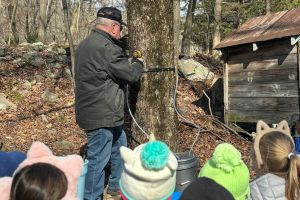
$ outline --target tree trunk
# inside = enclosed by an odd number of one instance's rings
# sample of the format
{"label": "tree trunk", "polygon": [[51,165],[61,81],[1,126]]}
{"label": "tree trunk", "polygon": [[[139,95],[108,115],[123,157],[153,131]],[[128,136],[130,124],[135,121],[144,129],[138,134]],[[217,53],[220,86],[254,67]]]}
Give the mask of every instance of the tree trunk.
{"label": "tree trunk", "polygon": [[266,6],[266,15],[271,14],[271,2],[270,1],[272,0],[265,0]]}
{"label": "tree trunk", "polygon": [[68,9],[66,0],[62,0],[63,7],[64,19],[65,26],[69,43],[69,45],[71,56],[71,62],[72,70],[73,82],[72,80],[73,89],[75,89],[75,78],[74,80],[75,74],[74,68],[75,64],[74,66],[75,60],[74,53],[74,49],[72,37],[70,30],[68,16]]}
{"label": "tree trunk", "polygon": [[[221,37],[220,31],[221,21],[221,12],[222,0],[216,0],[215,4],[214,13],[214,28],[213,43],[213,47],[214,47],[220,43]],[[214,58],[218,58],[218,52],[217,50],[213,50],[213,56]]]}
{"label": "tree trunk", "polygon": [[[13,44],[17,44],[19,43],[19,39],[18,34],[16,29],[15,18],[17,7],[17,5],[16,0],[14,0],[13,5],[11,5],[8,7],[10,14],[9,13],[10,19],[10,30],[12,33],[14,40],[13,39]],[[9,34],[9,38],[8,42],[9,46],[11,43],[11,39]]]}
{"label": "tree trunk", "polygon": [[180,29],[180,0],[173,0],[174,14],[173,18],[174,22],[174,53],[175,57],[174,55],[175,75],[179,74],[178,73],[178,69],[179,51],[179,47]]}
{"label": "tree trunk", "polygon": [[[202,0],[202,2],[203,8],[207,17],[207,21],[206,34],[206,51],[205,49],[206,54],[209,54],[210,52],[210,29],[211,19],[211,15],[213,12],[213,10],[211,12],[209,12],[207,8],[205,6],[205,0]],[[212,8],[213,9],[213,7],[213,6],[212,5]],[[213,5],[213,2],[212,3],[212,4]]]}
{"label": "tree trunk", "polygon": [[75,27],[79,18],[81,7],[82,9],[83,0],[79,0],[75,11],[72,18],[70,29],[71,34],[73,37],[74,33]]}
{"label": "tree trunk", "polygon": [[46,16],[47,8],[47,0],[39,0],[40,4],[39,13],[39,20],[38,35],[38,39],[39,41],[44,43],[45,45],[46,41],[46,31],[47,15]]}
{"label": "tree trunk", "polygon": [[190,45],[192,29],[193,17],[195,8],[196,0],[189,0],[189,2],[187,14],[186,19],[183,36],[182,40],[182,44],[181,53],[186,54],[184,55],[190,56]]}
{"label": "tree trunk", "polygon": [[[144,68],[175,68],[174,41],[174,30],[173,19],[174,11],[173,0],[156,1],[150,0],[127,0],[126,4],[129,29],[129,37],[130,51],[139,50],[143,53]],[[154,133],[157,139],[166,143],[173,151],[177,152],[177,130],[178,126],[177,119],[173,106],[173,96],[176,78],[174,72],[170,71],[165,71],[161,72],[152,72],[144,73],[139,82],[130,86],[130,99],[131,109],[137,122],[143,129],[148,134]],[[128,135],[129,141],[129,146],[133,148],[141,143],[149,141],[146,137],[132,121],[131,129],[133,134]]]}

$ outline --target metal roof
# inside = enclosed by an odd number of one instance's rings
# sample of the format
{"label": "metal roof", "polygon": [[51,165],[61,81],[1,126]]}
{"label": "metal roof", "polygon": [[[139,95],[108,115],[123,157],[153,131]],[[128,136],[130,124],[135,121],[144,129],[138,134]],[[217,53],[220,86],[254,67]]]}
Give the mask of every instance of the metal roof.
{"label": "metal roof", "polygon": [[227,47],[243,44],[269,40],[279,38],[283,38],[283,37],[299,35],[300,33],[300,7],[288,11],[284,11],[276,13],[258,17],[249,19],[235,31],[215,47],[213,49],[221,49]]}

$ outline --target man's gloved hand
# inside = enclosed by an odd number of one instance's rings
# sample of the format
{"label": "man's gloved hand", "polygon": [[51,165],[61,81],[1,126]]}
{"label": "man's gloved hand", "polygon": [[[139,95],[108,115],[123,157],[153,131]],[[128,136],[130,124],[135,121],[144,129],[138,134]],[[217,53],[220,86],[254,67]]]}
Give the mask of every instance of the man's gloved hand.
{"label": "man's gloved hand", "polygon": [[144,67],[143,63],[143,59],[141,58],[137,58],[133,57],[131,60],[131,64],[135,63],[139,63]]}

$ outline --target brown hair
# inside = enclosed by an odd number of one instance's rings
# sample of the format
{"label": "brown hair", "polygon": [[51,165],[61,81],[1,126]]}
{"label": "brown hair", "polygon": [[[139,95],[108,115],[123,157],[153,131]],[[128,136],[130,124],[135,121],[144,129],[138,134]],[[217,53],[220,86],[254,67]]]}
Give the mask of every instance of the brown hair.
{"label": "brown hair", "polygon": [[[286,179],[286,183],[285,194],[288,200],[300,200],[299,191],[299,186],[298,177],[300,170],[300,161],[296,153],[295,149],[294,144],[290,137],[283,133],[277,131],[273,131],[262,136],[259,142],[259,148],[263,163],[262,169],[258,170],[258,175],[262,175],[267,173],[271,173],[280,177]],[[291,153],[294,153],[290,156],[290,160],[287,156]],[[255,162],[253,165],[257,164]]]}
{"label": "brown hair", "polygon": [[53,165],[46,163],[35,163],[35,164],[27,166],[23,168],[19,171],[14,176],[10,193],[10,200],[58,200],[62,199],[65,195],[67,191],[68,184],[67,179],[64,173],[59,169]]}

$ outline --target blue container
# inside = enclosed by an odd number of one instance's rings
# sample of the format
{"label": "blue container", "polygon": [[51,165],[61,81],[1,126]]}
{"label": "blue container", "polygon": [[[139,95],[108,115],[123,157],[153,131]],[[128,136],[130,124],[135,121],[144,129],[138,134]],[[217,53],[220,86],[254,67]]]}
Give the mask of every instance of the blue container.
{"label": "blue container", "polygon": [[[89,162],[86,158],[85,160],[82,171],[81,175],[78,180],[78,183],[77,196],[75,196],[81,200],[83,200],[84,196],[85,180],[85,176],[87,172],[88,168],[88,162]],[[61,159],[63,159],[63,157],[58,157]]]}

